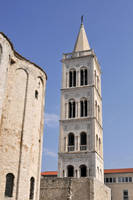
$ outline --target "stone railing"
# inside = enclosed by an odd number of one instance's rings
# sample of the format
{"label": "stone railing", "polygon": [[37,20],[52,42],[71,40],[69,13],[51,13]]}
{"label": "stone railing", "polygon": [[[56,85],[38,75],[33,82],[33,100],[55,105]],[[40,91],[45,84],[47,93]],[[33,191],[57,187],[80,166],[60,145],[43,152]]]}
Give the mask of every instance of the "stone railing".
{"label": "stone railing", "polygon": [[72,146],[68,146],[68,152],[73,151],[75,150],[75,146],[73,144]]}
{"label": "stone railing", "polygon": [[83,151],[87,150],[87,145],[80,145],[80,150]]}
{"label": "stone railing", "polygon": [[63,55],[63,59],[69,59],[79,57],[91,55],[95,54],[94,53],[92,49],[84,51],[75,52],[64,54]]}

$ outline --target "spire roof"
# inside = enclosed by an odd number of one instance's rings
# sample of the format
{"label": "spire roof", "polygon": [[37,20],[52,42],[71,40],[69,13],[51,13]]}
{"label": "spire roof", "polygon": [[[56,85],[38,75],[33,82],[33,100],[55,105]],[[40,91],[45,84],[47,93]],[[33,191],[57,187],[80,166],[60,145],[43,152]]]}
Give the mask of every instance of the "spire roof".
{"label": "spire roof", "polygon": [[79,32],[77,38],[74,48],[74,52],[81,51],[90,50],[89,42],[88,41],[84,26],[83,21],[83,15],[81,18],[81,24]]}

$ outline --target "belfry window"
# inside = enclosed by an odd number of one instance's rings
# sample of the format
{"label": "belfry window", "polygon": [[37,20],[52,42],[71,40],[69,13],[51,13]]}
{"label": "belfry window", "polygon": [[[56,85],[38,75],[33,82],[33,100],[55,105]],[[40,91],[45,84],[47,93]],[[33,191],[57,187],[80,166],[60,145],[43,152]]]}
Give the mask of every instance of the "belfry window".
{"label": "belfry window", "polygon": [[85,99],[84,99],[80,101],[80,116],[82,117],[86,117],[88,115],[87,110],[87,106],[88,108],[87,104],[87,100]]}
{"label": "belfry window", "polygon": [[89,84],[88,83],[88,73],[87,69],[84,68],[80,70],[80,84],[81,86]]}
{"label": "belfry window", "polygon": [[82,177],[86,177],[87,175],[87,167],[85,165],[81,165],[80,168],[80,176]]}
{"label": "belfry window", "polygon": [[8,173],[6,176],[6,181],[5,194],[6,197],[12,197],[13,196],[13,192],[14,180],[14,175],[12,173]]}
{"label": "belfry window", "polygon": [[87,136],[85,132],[82,132],[80,135],[80,148],[81,152],[82,150],[86,150],[87,148]]}
{"label": "belfry window", "polygon": [[69,103],[69,118],[75,118],[75,101],[74,100],[70,100]]}
{"label": "belfry window", "polygon": [[70,70],[69,73],[69,87],[75,87],[76,85],[76,70],[72,69],[74,70]]}
{"label": "belfry window", "polygon": [[68,151],[74,151],[75,139],[75,138],[73,133],[69,133],[68,138]]}
{"label": "belfry window", "polygon": [[74,177],[74,167],[71,165],[70,165],[67,167],[68,177]]}
{"label": "belfry window", "polygon": [[35,181],[34,177],[31,177],[30,182],[30,194],[29,199],[32,200],[34,197],[34,189]]}

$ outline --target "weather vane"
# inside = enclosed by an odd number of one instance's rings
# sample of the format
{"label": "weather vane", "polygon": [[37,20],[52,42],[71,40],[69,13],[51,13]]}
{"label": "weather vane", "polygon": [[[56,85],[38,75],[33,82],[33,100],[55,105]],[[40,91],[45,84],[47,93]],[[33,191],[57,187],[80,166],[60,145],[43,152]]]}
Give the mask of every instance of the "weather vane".
{"label": "weather vane", "polygon": [[83,24],[83,18],[84,16],[82,14],[81,19],[81,24]]}

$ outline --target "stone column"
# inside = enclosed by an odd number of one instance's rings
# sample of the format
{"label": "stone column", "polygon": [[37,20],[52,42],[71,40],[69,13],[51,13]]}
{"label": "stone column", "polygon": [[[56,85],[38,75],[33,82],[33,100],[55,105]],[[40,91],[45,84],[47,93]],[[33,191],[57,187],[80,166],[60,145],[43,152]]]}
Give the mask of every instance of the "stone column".
{"label": "stone column", "polygon": [[78,102],[76,102],[76,116],[78,119]]}
{"label": "stone column", "polygon": [[78,151],[80,151],[80,134],[78,137]]}
{"label": "stone column", "polygon": [[76,78],[77,76],[76,82],[76,86],[79,86],[79,71],[77,71],[77,75]]}
{"label": "stone column", "polygon": [[77,172],[77,178],[80,178],[80,169],[78,169]]}
{"label": "stone column", "polygon": [[68,135],[66,138],[66,152],[68,152]]}
{"label": "stone column", "polygon": [[68,88],[68,72],[66,72],[66,88]]}

